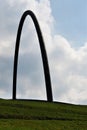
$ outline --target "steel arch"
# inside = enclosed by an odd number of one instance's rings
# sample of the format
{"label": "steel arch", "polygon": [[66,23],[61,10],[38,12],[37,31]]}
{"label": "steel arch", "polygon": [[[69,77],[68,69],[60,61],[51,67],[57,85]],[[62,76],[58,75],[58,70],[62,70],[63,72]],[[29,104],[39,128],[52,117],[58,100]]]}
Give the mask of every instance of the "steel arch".
{"label": "steel arch", "polygon": [[21,18],[18,29],[17,34],[15,49],[14,59],[13,72],[13,100],[16,100],[16,90],[17,74],[18,58],[19,49],[21,34],[24,22],[27,15],[30,15],[34,23],[36,30],[39,42],[41,53],[43,65],[45,79],[46,89],[47,97],[47,101],[52,102],[53,100],[52,94],[51,81],[49,67],[48,62],[47,55],[45,47],[44,42],[40,28],[39,24],[35,15],[31,10],[28,10],[24,12]]}

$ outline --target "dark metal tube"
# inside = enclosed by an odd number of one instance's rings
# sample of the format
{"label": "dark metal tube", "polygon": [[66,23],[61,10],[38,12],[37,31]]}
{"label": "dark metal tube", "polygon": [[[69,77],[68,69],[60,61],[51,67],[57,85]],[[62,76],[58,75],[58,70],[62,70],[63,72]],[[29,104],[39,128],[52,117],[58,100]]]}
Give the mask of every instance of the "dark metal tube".
{"label": "dark metal tube", "polygon": [[16,89],[17,75],[18,58],[19,49],[21,34],[24,21],[27,15],[30,15],[34,23],[38,37],[40,47],[42,59],[44,72],[45,80],[46,87],[47,97],[47,101],[51,102],[53,101],[52,92],[51,83],[50,74],[48,62],[47,55],[45,47],[44,42],[40,28],[39,24],[38,23],[37,19],[33,12],[29,10],[28,10],[24,12],[21,18],[18,29],[16,41],[15,52],[14,56],[14,60],[13,75],[13,100],[17,99],[16,98]]}

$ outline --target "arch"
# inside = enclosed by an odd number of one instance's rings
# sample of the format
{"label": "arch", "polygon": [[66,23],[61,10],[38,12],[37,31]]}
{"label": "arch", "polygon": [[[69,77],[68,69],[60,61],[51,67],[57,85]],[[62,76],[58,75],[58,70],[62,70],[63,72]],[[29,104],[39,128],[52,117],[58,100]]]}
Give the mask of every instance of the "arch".
{"label": "arch", "polygon": [[19,49],[20,41],[21,34],[23,25],[26,17],[28,15],[30,15],[34,23],[36,30],[39,42],[41,53],[43,65],[44,73],[46,88],[47,97],[47,101],[51,102],[53,101],[52,94],[51,82],[50,75],[49,67],[48,62],[47,55],[45,47],[44,42],[40,28],[39,24],[36,17],[32,11],[28,10],[24,12],[21,18],[18,29],[17,34],[15,49],[14,59],[13,72],[13,100],[16,100],[16,90],[17,74],[18,58]]}

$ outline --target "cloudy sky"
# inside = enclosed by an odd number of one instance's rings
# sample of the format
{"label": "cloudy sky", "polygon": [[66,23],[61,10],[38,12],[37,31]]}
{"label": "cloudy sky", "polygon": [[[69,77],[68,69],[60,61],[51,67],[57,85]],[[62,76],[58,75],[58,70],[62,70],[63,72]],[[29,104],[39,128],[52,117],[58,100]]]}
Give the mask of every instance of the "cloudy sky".
{"label": "cloudy sky", "polygon": [[[13,67],[13,59],[14,55],[15,45],[17,30],[20,19],[22,15],[25,10],[32,10],[35,14],[39,22],[43,35],[48,56],[52,84],[53,96],[54,101],[59,101],[78,104],[87,104],[87,12],[87,0],[48,0],[6,0],[2,1],[0,0],[0,57],[0,98],[6,98],[4,99],[12,98],[12,89]],[[46,92],[44,78],[42,62],[38,41],[34,25],[30,17],[27,17],[25,21],[21,38],[21,42],[19,56],[18,70],[17,89],[17,98],[41,99],[46,100]]]}

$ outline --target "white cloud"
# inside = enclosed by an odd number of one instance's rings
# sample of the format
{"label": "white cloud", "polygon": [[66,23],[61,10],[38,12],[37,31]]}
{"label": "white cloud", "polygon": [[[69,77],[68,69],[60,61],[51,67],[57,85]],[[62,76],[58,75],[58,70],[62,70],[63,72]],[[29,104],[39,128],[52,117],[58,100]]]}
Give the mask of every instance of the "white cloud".
{"label": "white cloud", "polygon": [[[78,48],[78,50],[73,49],[68,41],[68,40],[59,34],[53,34],[53,29],[54,21],[55,21],[52,15],[52,12],[49,0],[39,0],[41,1],[33,0],[25,0],[18,0],[20,1],[14,0],[15,1],[7,0],[3,1],[5,2],[1,2],[0,9],[0,17],[1,15],[0,22],[1,26],[0,27],[1,33],[2,31],[0,38],[0,74],[1,72],[0,81],[0,92],[2,97],[0,98],[11,98],[12,84],[12,71],[14,50],[16,34],[19,21],[22,14],[25,10],[30,9],[34,11],[40,24],[43,35],[48,55],[51,73],[52,83],[53,94],[54,100],[75,103],[86,103],[87,105],[87,94],[86,96],[87,88],[87,68],[86,70],[87,62],[87,51],[86,53],[87,47],[87,43],[85,43],[83,47]],[[25,22],[24,26],[21,40],[20,53],[19,61],[18,76],[18,80],[17,97],[29,98],[33,98],[46,99],[46,94],[43,71],[38,41],[34,27],[30,18],[28,18]]]}
{"label": "white cloud", "polygon": [[[50,57],[50,60],[52,60],[53,66],[51,66],[52,70],[53,80],[52,79],[53,85],[54,87],[55,85],[54,92],[54,98],[57,100],[65,101],[75,103],[80,103],[80,101],[87,99],[86,95],[87,87],[87,71],[86,67],[87,65],[86,58],[87,56],[84,50],[86,49],[86,45],[83,46],[85,47],[81,47],[77,50],[76,50],[73,48],[71,48],[70,44],[66,39],[61,36],[57,35],[59,36],[54,37],[54,48],[52,54],[51,53],[52,59]],[[84,58],[85,56],[85,60]]]}

